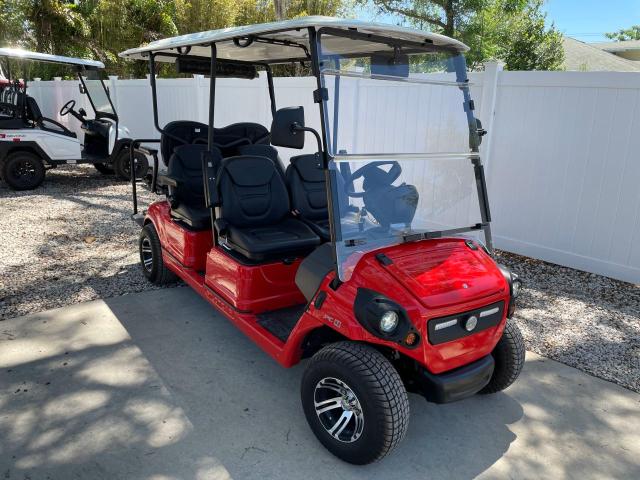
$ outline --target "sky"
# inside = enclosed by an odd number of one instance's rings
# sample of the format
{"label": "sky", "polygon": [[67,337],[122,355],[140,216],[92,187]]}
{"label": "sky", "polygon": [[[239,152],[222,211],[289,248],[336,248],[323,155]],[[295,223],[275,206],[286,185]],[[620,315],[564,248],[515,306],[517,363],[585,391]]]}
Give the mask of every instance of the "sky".
{"label": "sky", "polygon": [[557,28],[565,35],[587,42],[608,41],[603,33],[616,31],[620,29],[640,24],[640,0],[548,0],[545,7],[548,14],[547,20],[554,22]]}
{"label": "sky", "polygon": [[[549,23],[554,22],[557,28],[565,35],[587,42],[609,41],[603,33],[612,32],[635,25],[640,25],[640,0],[546,0],[545,9],[548,14],[547,19]],[[394,23],[395,19],[391,16],[377,13],[372,6],[361,8],[357,15],[360,19]]]}

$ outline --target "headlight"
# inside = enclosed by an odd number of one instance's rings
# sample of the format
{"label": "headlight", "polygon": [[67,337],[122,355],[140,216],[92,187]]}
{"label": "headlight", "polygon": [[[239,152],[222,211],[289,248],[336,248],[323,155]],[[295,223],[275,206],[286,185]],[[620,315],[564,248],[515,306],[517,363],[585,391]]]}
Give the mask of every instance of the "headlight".
{"label": "headlight", "polygon": [[389,334],[393,332],[396,328],[398,324],[399,320],[398,314],[393,311],[386,311],[380,319],[380,330],[385,333]]}

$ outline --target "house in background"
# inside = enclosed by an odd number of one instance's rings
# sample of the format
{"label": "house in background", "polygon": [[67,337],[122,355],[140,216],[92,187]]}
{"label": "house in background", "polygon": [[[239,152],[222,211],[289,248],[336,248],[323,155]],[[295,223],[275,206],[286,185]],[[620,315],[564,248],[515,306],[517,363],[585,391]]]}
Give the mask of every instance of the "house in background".
{"label": "house in background", "polygon": [[[640,41],[618,42],[608,42],[596,44],[590,44],[568,37],[563,37],[563,45],[565,56],[565,60],[563,66],[566,71],[609,71],[632,72],[640,72]],[[631,45],[624,46],[624,44],[636,44],[635,48]],[[634,61],[632,58],[638,58]]]}
{"label": "house in background", "polygon": [[629,41],[609,42],[603,42],[590,44],[595,47],[619,57],[627,60],[637,62],[640,66],[640,40],[627,40]]}

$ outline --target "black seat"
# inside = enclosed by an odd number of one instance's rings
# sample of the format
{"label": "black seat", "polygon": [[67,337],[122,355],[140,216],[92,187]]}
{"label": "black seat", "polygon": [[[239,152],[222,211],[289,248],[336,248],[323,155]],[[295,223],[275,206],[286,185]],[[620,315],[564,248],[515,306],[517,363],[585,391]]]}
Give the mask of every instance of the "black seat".
{"label": "black seat", "polygon": [[[211,220],[210,211],[205,205],[205,198],[202,168],[202,153],[207,150],[207,145],[184,145],[175,147],[169,161],[167,176],[176,182],[176,187],[169,187],[169,198],[172,216],[179,219],[194,229],[211,229]],[[221,160],[220,152],[216,149],[214,153],[214,160],[218,165]]]}
{"label": "black seat", "polygon": [[[260,145],[269,146],[269,131],[263,125],[247,122],[233,124],[222,128],[214,128],[214,143],[218,146],[223,157],[236,156],[242,154],[240,150],[244,146]],[[169,122],[163,129],[160,149],[163,162],[166,166],[175,148],[182,145],[193,144],[207,145],[208,135],[208,125],[199,122],[184,120]],[[266,152],[262,150],[261,155]]]}
{"label": "black seat", "polygon": [[295,214],[309,225],[323,240],[328,241],[330,238],[328,208],[325,175],[319,154],[308,154],[291,157],[286,173],[286,178],[291,197],[292,208]]}
{"label": "black seat", "polygon": [[245,155],[224,159],[219,170],[217,182],[220,202],[219,217],[216,221],[216,227],[222,243],[225,247],[236,252],[253,261],[262,261],[305,254],[321,243],[320,239],[305,223],[290,217],[290,205],[286,186],[273,161],[266,157]]}
{"label": "black seat", "polygon": [[160,150],[163,163],[168,166],[170,160],[175,148],[183,145],[196,144],[206,145],[208,126],[202,123],[193,121],[185,121],[181,120],[171,122],[165,125],[163,134],[161,136]]}
{"label": "black seat", "polygon": [[239,155],[262,156],[271,159],[275,164],[283,178],[285,178],[285,170],[282,159],[280,157],[276,148],[267,144],[254,144],[250,145],[246,145],[238,147]]}
{"label": "black seat", "polygon": [[[26,118],[36,124],[42,130],[64,135],[73,138],[77,138],[76,134],[63,125],[49,118],[43,116],[35,99],[27,95],[26,98]],[[49,123],[58,128],[52,128],[44,124]]]}

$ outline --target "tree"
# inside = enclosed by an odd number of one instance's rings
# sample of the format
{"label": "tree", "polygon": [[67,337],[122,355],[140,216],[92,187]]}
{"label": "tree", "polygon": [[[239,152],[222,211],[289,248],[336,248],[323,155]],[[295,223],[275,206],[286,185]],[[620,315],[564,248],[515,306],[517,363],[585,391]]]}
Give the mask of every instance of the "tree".
{"label": "tree", "polygon": [[610,39],[615,41],[619,41],[640,40],[640,25],[634,25],[629,28],[625,29],[621,29],[615,32],[609,33],[605,33],[605,36]]}
{"label": "tree", "polygon": [[[54,54],[98,59],[104,63],[110,73],[122,76],[142,76],[148,71],[145,62],[126,61],[117,56],[120,51],[169,36],[247,24],[267,22],[306,15],[335,15],[353,0],[73,0],[0,0],[0,46],[15,46]],[[47,80],[53,76],[69,76],[73,73],[68,68],[49,64],[29,63],[25,75],[30,77],[37,76]],[[159,74],[175,76],[173,69],[166,65],[159,65]]]}
{"label": "tree", "polygon": [[[562,37],[553,24],[546,27],[546,15],[543,10],[543,0],[372,0],[381,12],[397,15],[401,20],[415,27],[432,31],[459,39],[470,46],[471,50],[468,55],[468,62],[471,68],[478,68],[481,63],[488,59],[499,59],[505,61],[507,69],[535,69],[554,70],[560,68],[564,59],[562,44]],[[363,3],[370,0],[359,0]]]}

